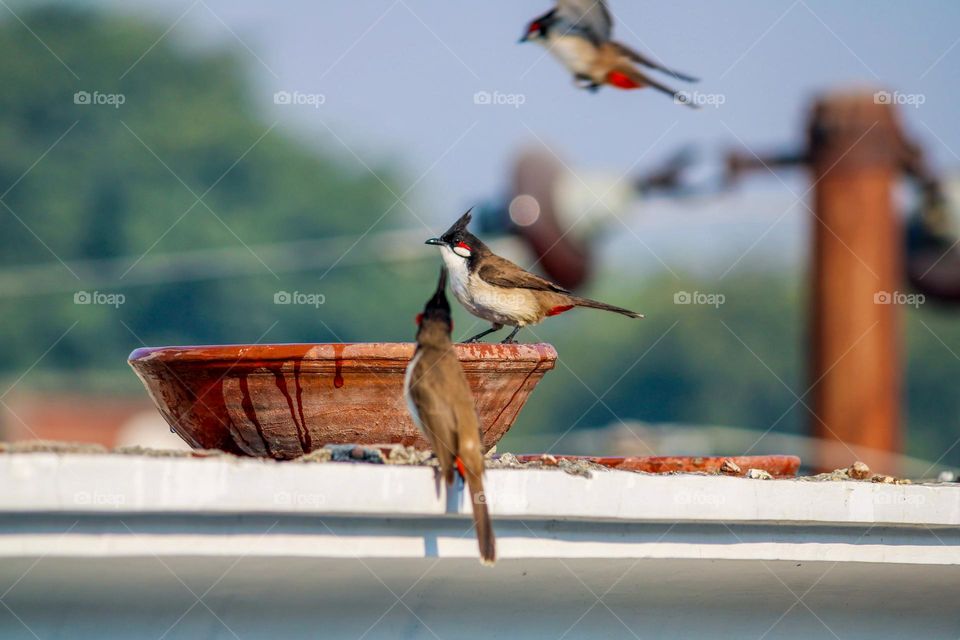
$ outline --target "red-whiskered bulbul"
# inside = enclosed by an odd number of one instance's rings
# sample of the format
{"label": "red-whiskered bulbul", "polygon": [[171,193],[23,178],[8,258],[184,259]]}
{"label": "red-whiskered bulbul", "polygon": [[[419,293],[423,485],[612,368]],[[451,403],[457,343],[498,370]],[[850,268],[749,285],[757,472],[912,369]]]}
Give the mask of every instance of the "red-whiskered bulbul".
{"label": "red-whiskered bulbul", "polygon": [[642,314],[575,295],[569,291],[545,279],[530,273],[512,262],[495,254],[481,241],[467,230],[472,215],[469,210],[441,237],[427,240],[426,244],[439,245],[454,295],[463,306],[474,315],[492,323],[492,328],[467,340],[472,343],[506,326],[514,327],[513,332],[504,340],[503,344],[512,344],[521,327],[538,324],[547,317],[558,315],[576,307],[594,308],[614,312],[633,318],[642,318]]}
{"label": "red-whiskered bulbul", "polygon": [[697,79],[666,67],[656,61],[612,40],[613,20],[604,0],[557,0],[557,7],[531,22],[520,42],[537,42],[546,47],[573,75],[578,86],[595,91],[605,84],[622,89],[640,89],[648,86],[672,96],[679,102],[697,108],[684,95],[646,75],[637,68],[637,64],[660,71],[680,80],[695,83]]}
{"label": "red-whiskered bulbul", "polygon": [[492,565],[496,560],[495,541],[483,486],[484,458],[481,446],[479,422],[472,393],[451,341],[452,323],[451,309],[446,294],[447,270],[442,268],[437,290],[417,319],[419,327],[416,337],[417,345],[414,355],[406,370],[404,391],[412,418],[427,437],[439,461],[441,472],[448,486],[453,484],[455,466],[465,480],[471,496],[473,516],[480,550],[480,559],[483,564]]}

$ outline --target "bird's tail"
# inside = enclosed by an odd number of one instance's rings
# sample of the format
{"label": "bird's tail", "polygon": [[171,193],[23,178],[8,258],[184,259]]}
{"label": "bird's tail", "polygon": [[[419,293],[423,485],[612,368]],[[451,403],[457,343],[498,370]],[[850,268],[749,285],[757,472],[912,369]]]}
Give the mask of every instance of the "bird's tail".
{"label": "bird's tail", "polygon": [[699,79],[690,75],[683,73],[662,64],[657,60],[642,54],[618,42],[608,43],[620,53],[633,61],[642,65],[659,71],[680,80],[693,83],[699,82]]}
{"label": "bird's tail", "polygon": [[484,463],[483,456],[478,451],[476,456],[469,456],[473,459],[464,466],[461,458],[456,459],[460,470],[466,481],[471,498],[473,516],[479,547],[481,564],[492,566],[496,560],[495,539],[488,509],[487,500],[483,485],[483,475]]}
{"label": "bird's tail", "polygon": [[676,103],[694,109],[700,109],[699,105],[692,101],[690,93],[674,89],[645,74],[641,71],[625,63],[612,71],[607,76],[608,83],[622,89],[640,89],[646,87],[650,87],[673,98]]}
{"label": "bird's tail", "polygon": [[575,306],[580,307],[597,309],[617,313],[632,318],[644,318],[644,315],[629,310],[604,303],[586,298],[574,297],[573,299]]}

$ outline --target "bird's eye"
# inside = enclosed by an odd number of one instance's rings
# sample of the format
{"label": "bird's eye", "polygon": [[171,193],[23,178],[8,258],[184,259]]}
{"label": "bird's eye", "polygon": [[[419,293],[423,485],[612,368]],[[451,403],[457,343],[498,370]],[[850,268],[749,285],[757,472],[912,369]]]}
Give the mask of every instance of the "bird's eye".
{"label": "bird's eye", "polygon": [[418,313],[416,316],[415,321],[418,326],[422,323],[424,313]]}
{"label": "bird's eye", "polygon": [[454,247],[453,251],[458,255],[465,258],[470,257],[472,250],[470,246],[464,242],[460,242]]}

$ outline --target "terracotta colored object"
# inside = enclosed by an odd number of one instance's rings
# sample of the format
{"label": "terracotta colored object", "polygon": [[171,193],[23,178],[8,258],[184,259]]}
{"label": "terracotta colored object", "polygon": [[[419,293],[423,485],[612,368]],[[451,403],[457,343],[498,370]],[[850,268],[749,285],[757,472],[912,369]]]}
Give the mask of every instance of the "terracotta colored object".
{"label": "terracotta colored object", "polygon": [[[908,151],[896,106],[875,99],[873,92],[858,92],[825,97],[815,105],[810,125],[810,153],[814,214],[812,222],[813,256],[811,309],[810,428],[814,437],[820,440],[821,472],[847,465],[853,452],[873,469],[890,462],[873,451],[902,452],[902,333],[903,305],[893,300],[903,288],[903,223],[897,191]],[[841,457],[827,458],[838,441],[847,449]],[[897,467],[885,466],[884,473],[898,474]]]}
{"label": "terracotta colored object", "polygon": [[[128,359],[164,418],[179,435],[194,448],[219,449],[240,455],[291,459],[328,444],[403,444],[425,449],[429,446],[410,418],[402,392],[405,369],[414,351],[413,343],[363,343],[145,348],[134,351]],[[558,353],[548,344],[460,344],[455,347],[477,401],[485,448],[490,448],[504,436],[542,376],[554,366]]]}
{"label": "terracotta colored object", "polygon": [[[731,461],[741,469],[740,475],[745,475],[749,469],[758,469],[766,471],[776,478],[796,477],[801,461],[799,457],[786,455],[765,455],[763,456],[694,457],[671,456],[659,457],[598,457],[576,456],[552,456],[557,459],[584,460],[619,470],[664,474],[679,472],[720,473],[720,468],[724,461]],[[522,462],[542,461],[542,455],[521,455],[516,457]]]}

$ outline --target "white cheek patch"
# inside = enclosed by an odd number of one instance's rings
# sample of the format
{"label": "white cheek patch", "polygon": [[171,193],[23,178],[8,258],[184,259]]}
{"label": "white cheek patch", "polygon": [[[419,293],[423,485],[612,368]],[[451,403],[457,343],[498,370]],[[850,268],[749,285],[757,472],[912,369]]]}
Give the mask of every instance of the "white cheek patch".
{"label": "white cheek patch", "polygon": [[468,258],[472,255],[470,249],[464,247],[458,246],[453,247],[453,252],[460,256],[464,258]]}

